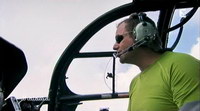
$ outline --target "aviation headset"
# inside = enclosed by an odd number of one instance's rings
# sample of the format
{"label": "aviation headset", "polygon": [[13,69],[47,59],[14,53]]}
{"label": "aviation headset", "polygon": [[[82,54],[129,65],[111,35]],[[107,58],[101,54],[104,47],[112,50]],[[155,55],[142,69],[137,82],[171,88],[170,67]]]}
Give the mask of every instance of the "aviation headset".
{"label": "aviation headset", "polygon": [[141,12],[137,14],[136,14],[139,21],[139,22],[135,27],[134,29],[133,27],[133,37],[135,37],[135,39],[136,43],[135,43],[134,47],[145,46],[146,46],[157,52],[162,50],[162,43],[159,37],[158,31],[156,27],[153,23],[150,23],[147,19],[151,20],[151,19],[147,17],[145,13]]}
{"label": "aviation headset", "polygon": [[[128,48],[124,50],[119,53],[114,54],[115,57],[117,57],[126,53],[133,50],[138,47],[142,47],[142,46],[150,48],[154,51],[156,52],[160,52],[163,51],[162,44],[162,43],[159,36],[158,31],[154,23],[151,19],[147,17],[145,13],[139,12],[141,13],[136,14],[135,12],[132,16],[133,17],[128,19],[131,20],[138,20],[138,22],[136,22],[136,27],[133,22],[128,25],[132,24],[132,26],[127,26],[132,29],[129,30],[133,33],[133,37],[135,37],[135,43],[131,46]],[[135,28],[132,28],[133,27]]]}

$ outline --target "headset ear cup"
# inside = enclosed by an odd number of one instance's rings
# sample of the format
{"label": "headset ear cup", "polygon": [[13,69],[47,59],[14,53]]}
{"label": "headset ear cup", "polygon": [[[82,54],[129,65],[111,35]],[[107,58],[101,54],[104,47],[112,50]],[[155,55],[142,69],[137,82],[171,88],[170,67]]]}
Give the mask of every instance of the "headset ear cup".
{"label": "headset ear cup", "polygon": [[137,41],[144,39],[148,37],[150,37],[150,40],[154,40],[155,39],[155,35],[157,35],[157,31],[153,25],[148,22],[142,22],[140,23],[136,26],[134,30],[135,30],[135,34],[136,40]]}
{"label": "headset ear cup", "polygon": [[160,45],[161,41],[158,41],[159,37],[158,39],[159,36],[157,28],[152,25],[151,23],[143,21],[144,22],[141,22],[138,24],[137,25],[133,30],[133,32],[135,39],[136,42],[143,40],[149,40],[144,44],[143,43],[143,47],[144,45],[154,50],[157,51],[161,49],[162,49],[161,44]]}

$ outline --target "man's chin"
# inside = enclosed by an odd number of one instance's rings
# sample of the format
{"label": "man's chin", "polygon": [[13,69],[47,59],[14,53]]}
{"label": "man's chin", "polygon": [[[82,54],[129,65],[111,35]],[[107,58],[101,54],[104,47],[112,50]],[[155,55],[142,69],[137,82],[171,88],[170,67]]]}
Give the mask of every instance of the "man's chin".
{"label": "man's chin", "polygon": [[120,63],[124,64],[125,62],[124,58],[120,57]]}

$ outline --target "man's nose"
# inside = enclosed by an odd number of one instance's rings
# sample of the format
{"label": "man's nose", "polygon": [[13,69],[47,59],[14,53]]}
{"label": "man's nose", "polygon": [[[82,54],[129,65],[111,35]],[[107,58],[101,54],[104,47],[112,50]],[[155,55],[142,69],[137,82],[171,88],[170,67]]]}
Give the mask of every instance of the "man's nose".
{"label": "man's nose", "polygon": [[113,47],[113,50],[118,50],[119,48],[119,44],[117,43],[115,43]]}

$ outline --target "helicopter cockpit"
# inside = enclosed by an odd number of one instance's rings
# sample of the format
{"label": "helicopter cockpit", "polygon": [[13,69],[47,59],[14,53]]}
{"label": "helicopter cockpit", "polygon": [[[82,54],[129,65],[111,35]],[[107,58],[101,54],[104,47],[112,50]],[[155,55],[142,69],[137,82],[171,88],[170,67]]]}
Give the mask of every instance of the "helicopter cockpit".
{"label": "helicopter cockpit", "polygon": [[[83,102],[91,101],[95,101],[112,100],[118,100],[118,103],[124,105],[127,101],[123,102],[119,102],[124,99],[129,97],[128,91],[128,85],[131,81],[131,77],[136,75],[123,76],[123,70],[130,66],[122,66],[115,60],[117,59],[113,54],[117,53],[109,46],[113,44],[109,41],[112,39],[106,39],[109,37],[97,37],[99,33],[103,33],[105,30],[109,30],[109,28],[115,26],[109,24],[121,19],[135,12],[144,12],[155,17],[154,20],[156,20],[159,33],[163,44],[162,47],[168,50],[173,51],[181,39],[181,35],[183,31],[183,27],[193,16],[197,11],[200,5],[199,0],[134,0],[129,3],[122,5],[111,10],[105,13],[96,19],[84,28],[73,40],[67,47],[64,51],[55,65],[51,79],[49,90],[48,97],[37,98],[33,99],[23,99],[7,98],[5,103],[8,103],[2,106],[4,111],[9,110],[5,108],[10,108],[14,111],[39,111],[43,105],[48,105],[48,111],[75,111],[79,106],[84,105]],[[181,16],[179,22],[172,26],[172,20],[176,11],[177,10],[184,9],[188,8],[189,11],[185,14]],[[174,42],[169,43],[169,36],[171,32],[176,31],[178,32],[172,36],[176,36],[173,41]],[[105,48],[97,47],[94,49],[88,46],[94,46],[105,45],[110,47]],[[95,81],[102,81],[104,85],[95,84]],[[99,110],[102,111],[107,111],[110,109],[105,107]],[[99,44],[93,41],[104,41],[104,44]],[[140,71],[136,68],[130,70],[134,70],[136,74]],[[6,98],[10,92],[5,91]],[[120,81],[125,84],[118,83]],[[18,83],[14,85],[15,88]],[[78,90],[82,88],[85,90]],[[93,38],[94,34],[96,38]],[[24,77],[20,77],[21,80]],[[118,87],[121,85],[123,87]],[[85,86],[82,84],[85,83]],[[89,66],[86,64],[90,64]],[[87,75],[84,73],[88,73]],[[102,30],[100,29],[105,28]]]}

